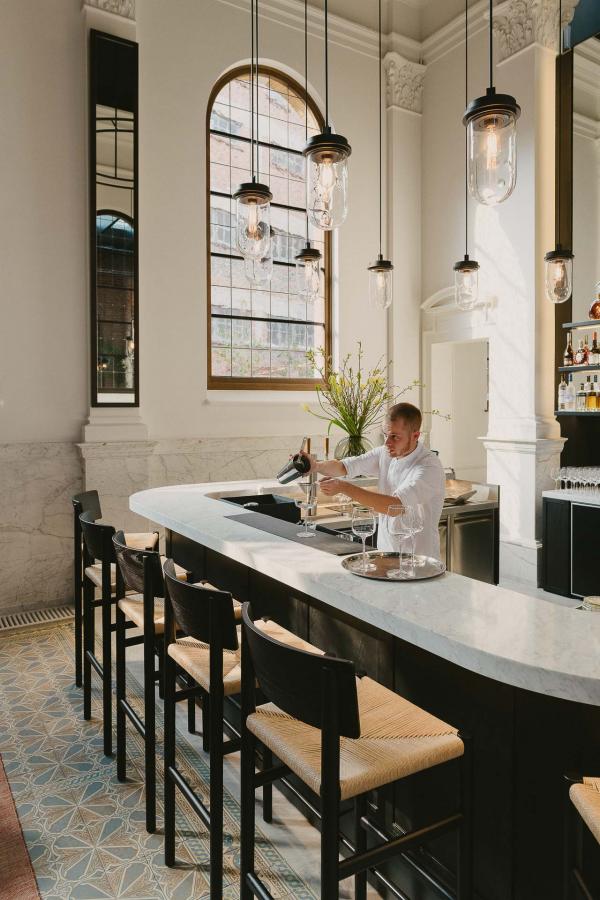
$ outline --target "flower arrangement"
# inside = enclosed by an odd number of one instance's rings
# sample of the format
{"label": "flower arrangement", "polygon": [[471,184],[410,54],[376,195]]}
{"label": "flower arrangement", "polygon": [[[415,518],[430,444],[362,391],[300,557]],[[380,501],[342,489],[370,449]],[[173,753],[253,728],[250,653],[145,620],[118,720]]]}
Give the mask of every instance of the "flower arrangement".
{"label": "flower arrangement", "polygon": [[335,457],[359,455],[372,447],[365,435],[368,431],[383,420],[388,407],[403,394],[422,384],[417,378],[399,392],[389,385],[388,374],[390,363],[384,365],[381,358],[373,369],[365,371],[363,367],[363,348],[359,340],[356,366],[352,362],[352,354],[347,354],[342,361],[338,372],[331,369],[331,357],[326,357],[322,349],[308,351],[307,356],[314,369],[321,377],[323,384],[316,387],[317,397],[321,412],[313,412],[306,403],[304,409],[317,417],[329,422],[328,433],[333,425],[346,432],[348,436],[336,446]]}

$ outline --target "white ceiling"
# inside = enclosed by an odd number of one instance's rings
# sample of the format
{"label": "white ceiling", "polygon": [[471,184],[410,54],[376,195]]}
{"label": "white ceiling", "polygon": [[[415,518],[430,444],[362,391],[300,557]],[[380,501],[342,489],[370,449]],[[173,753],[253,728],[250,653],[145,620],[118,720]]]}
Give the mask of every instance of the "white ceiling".
{"label": "white ceiling", "polygon": [[[464,11],[464,0],[382,0],[383,31],[387,33],[393,31],[418,41],[423,40],[453,20]],[[328,0],[328,10],[330,14],[338,16],[356,24],[376,29],[378,18],[378,0]],[[309,0],[310,6],[323,10],[323,0]],[[468,0],[469,8],[479,0]]]}

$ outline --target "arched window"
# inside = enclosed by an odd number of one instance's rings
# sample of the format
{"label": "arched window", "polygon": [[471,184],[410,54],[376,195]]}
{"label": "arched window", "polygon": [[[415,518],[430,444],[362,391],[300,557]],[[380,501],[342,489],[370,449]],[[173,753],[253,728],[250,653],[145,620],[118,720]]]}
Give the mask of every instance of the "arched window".
{"label": "arched window", "polygon": [[[258,115],[255,120],[259,138],[259,179],[268,184],[273,194],[271,224],[273,231],[273,271],[269,284],[253,289],[246,275],[244,261],[237,250],[235,232],[235,201],[231,198],[239,183],[250,180],[250,69],[246,65],[230,72],[216,84],[209,101],[207,133],[208,223],[208,388],[242,388],[303,389],[320,382],[306,356],[307,350],[322,348],[330,354],[330,304],[331,262],[330,235],[310,226],[309,239],[322,253],[322,280],[319,300],[308,304],[295,295],[295,257],[306,241],[304,158],[301,151],[305,143],[305,94],[303,88],[287,76],[265,67],[260,69],[258,91]],[[308,97],[308,137],[322,130],[323,120],[314,102]]]}

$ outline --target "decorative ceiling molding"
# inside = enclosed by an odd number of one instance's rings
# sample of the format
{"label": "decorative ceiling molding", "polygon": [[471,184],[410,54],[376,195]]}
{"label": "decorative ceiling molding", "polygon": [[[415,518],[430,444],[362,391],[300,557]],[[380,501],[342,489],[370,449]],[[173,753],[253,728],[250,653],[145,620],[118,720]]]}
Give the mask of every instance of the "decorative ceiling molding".
{"label": "decorative ceiling molding", "polygon": [[135,21],[136,15],[135,4],[135,0],[84,0],[84,6],[88,6]]}
{"label": "decorative ceiling molding", "polygon": [[573,135],[596,141],[600,138],[600,122],[594,119],[576,112],[573,112]]}
{"label": "decorative ceiling molding", "polygon": [[[558,6],[556,0],[504,0],[493,10],[493,27],[498,49],[498,62],[502,62],[530,45],[536,44],[558,52]],[[563,0],[562,22],[563,27],[570,23],[579,0]]]}
{"label": "decorative ceiling molding", "polygon": [[[421,45],[422,50],[421,55],[422,61],[428,65],[436,62],[448,53],[454,51],[464,43],[464,15],[459,15],[452,21],[424,40]],[[487,28],[488,14],[488,0],[480,0],[468,9],[468,27],[469,39]]]}
{"label": "decorative ceiling molding", "polygon": [[407,60],[395,52],[387,53],[383,62],[385,77],[386,99],[386,108],[397,107],[417,113],[422,113],[422,93],[426,69],[425,65]]}

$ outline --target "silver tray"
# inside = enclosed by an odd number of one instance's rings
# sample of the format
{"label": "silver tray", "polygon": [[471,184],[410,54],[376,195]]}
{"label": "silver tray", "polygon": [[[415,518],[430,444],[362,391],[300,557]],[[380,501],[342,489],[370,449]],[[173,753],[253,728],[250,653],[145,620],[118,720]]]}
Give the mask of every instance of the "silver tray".
{"label": "silver tray", "polygon": [[[404,574],[392,577],[388,576],[387,572],[398,568],[400,556],[399,552],[388,552],[376,551],[368,551],[366,555],[369,562],[374,563],[376,568],[365,573],[354,569],[353,565],[360,565],[362,558],[362,553],[346,556],[342,561],[342,566],[353,574],[365,578],[387,581],[406,581],[410,582],[437,577],[445,572],[446,567],[441,561],[431,557],[423,556],[415,556],[420,561],[424,560],[424,564],[414,568],[414,577],[410,577]],[[404,559],[408,559],[408,554],[403,554]]]}

